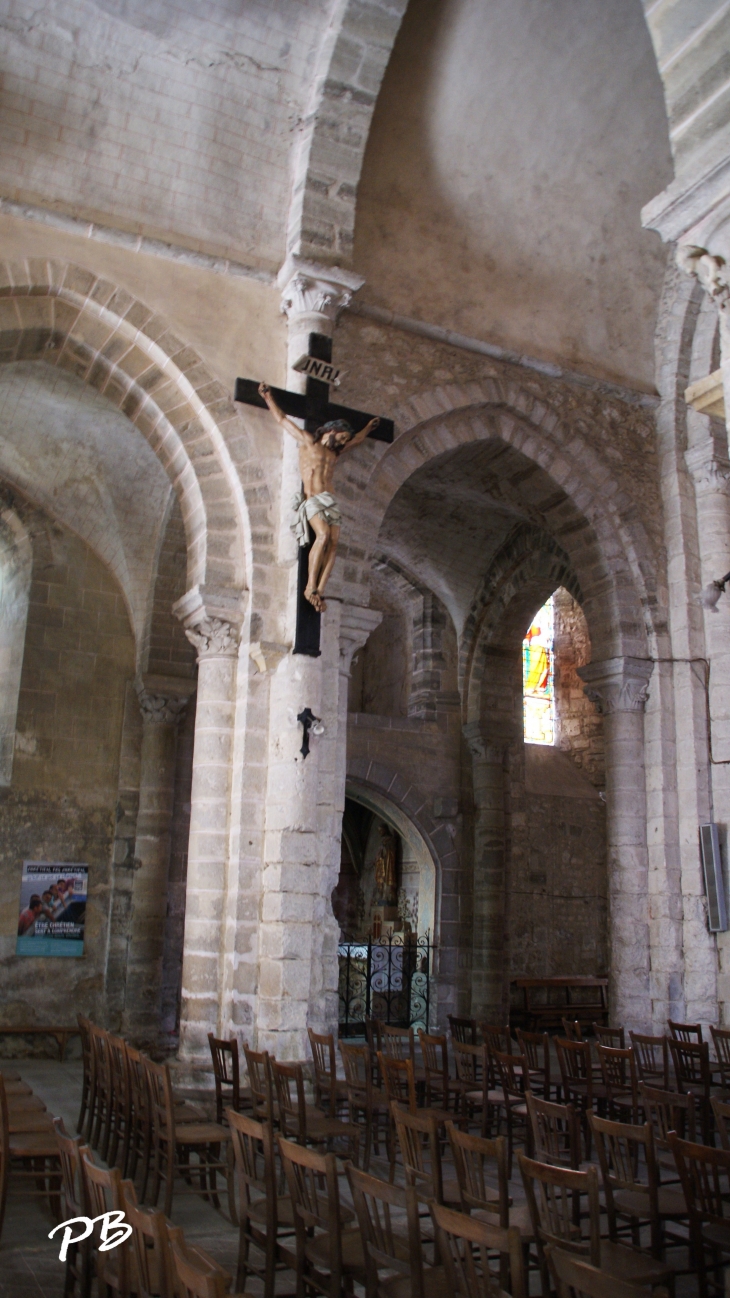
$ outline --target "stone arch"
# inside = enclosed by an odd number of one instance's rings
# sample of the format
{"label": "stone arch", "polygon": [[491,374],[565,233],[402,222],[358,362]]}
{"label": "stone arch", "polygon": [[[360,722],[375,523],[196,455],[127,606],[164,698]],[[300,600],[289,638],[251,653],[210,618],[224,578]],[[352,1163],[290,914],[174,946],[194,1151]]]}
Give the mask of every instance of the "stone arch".
{"label": "stone arch", "polygon": [[376,549],[378,532],[389,504],[405,480],[431,460],[479,440],[497,440],[519,452],[525,460],[541,468],[553,484],[553,494],[544,501],[543,510],[549,512],[551,529],[563,544],[584,594],[585,610],[596,652],[604,658],[626,654],[646,658],[648,643],[655,646],[664,629],[657,616],[659,557],[635,506],[616,475],[583,436],[578,420],[568,424],[543,398],[513,382],[494,378],[480,382],[445,386],[411,398],[393,412],[402,431],[390,448],[369,449],[370,471],[349,474],[350,499],[367,498],[367,509],[354,509],[351,550],[369,555]]}
{"label": "stone arch", "polygon": [[0,264],[0,361],[37,359],[70,371],[98,390],[128,417],[149,443],[166,472],[179,499],[187,536],[187,586],[240,590],[250,585],[253,552],[245,495],[228,446],[246,431],[223,386],[213,377],[194,350],[180,341],[163,319],[123,289],[79,266],[59,261],[29,260]]}
{"label": "stone arch", "polygon": [[386,7],[380,0],[336,0],[322,41],[310,101],[303,118],[293,168],[292,193],[288,222],[287,251],[326,264],[350,265],[352,258],[357,190],[377,96],[408,0],[390,0]]}

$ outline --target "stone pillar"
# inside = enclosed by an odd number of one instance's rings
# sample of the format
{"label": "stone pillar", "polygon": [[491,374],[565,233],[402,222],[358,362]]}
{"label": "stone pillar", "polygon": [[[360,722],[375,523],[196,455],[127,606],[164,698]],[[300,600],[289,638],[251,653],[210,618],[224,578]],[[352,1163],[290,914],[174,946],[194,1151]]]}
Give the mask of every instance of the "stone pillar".
{"label": "stone pillar", "polygon": [[464,725],[463,731],[472,756],[474,814],[473,935],[471,1016],[495,1023],[505,1023],[508,1010],[508,986],[506,962],[506,859],[505,788],[507,753],[511,735],[500,733],[500,729],[481,721],[472,721]]}
{"label": "stone pillar", "polygon": [[143,723],[140,762],[139,807],[137,817],[131,918],[122,1031],[146,1047],[154,1046],[159,1039],[161,981],[170,851],[170,836],[174,794],[177,724],[195,685],[194,681],[146,676],[136,682],[136,686]]}
{"label": "stone pillar", "polygon": [[[327,608],[321,619],[321,656],[290,655],[282,661],[272,677],[270,693],[270,728],[260,945],[257,1045],[276,1053],[280,1059],[303,1059],[308,1052],[307,1027],[332,1030],[337,1022],[336,926],[331,909],[331,893],[337,882],[345,774],[345,741],[341,698],[340,633],[356,615],[346,612],[339,596],[341,582],[337,565],[327,590]],[[301,385],[303,378],[290,368],[307,349],[310,332],[331,335],[337,314],[363,280],[336,267],[321,268],[290,257],[278,278],[289,323],[289,386]],[[280,518],[279,559],[291,568],[285,638],[293,642],[296,617],[297,548],[290,531],[290,499],[300,485],[297,445],[284,435]],[[319,720],[306,760],[301,753],[302,731],[296,717],[308,706]],[[358,610],[367,621],[368,609]]]}
{"label": "stone pillar", "polygon": [[647,820],[647,805],[644,760],[644,710],[654,663],[648,660],[624,657],[593,663],[578,669],[586,693],[604,718],[606,772],[610,977],[610,1009],[612,1022],[645,1031],[651,1025]]}
{"label": "stone pillar", "polygon": [[228,897],[239,862],[232,840],[232,799],[235,768],[234,749],[237,697],[237,678],[243,594],[194,588],[173,606],[198,654],[198,672],[182,980],[182,994],[179,1056],[188,1071],[197,1065],[210,1070],[207,1032],[220,1033],[222,1006],[221,994]]}

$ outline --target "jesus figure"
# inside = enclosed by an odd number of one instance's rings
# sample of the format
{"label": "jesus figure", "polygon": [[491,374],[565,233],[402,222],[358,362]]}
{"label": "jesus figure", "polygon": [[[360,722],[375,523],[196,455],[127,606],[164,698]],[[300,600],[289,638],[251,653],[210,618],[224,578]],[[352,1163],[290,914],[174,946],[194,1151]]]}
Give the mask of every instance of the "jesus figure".
{"label": "jesus figure", "polygon": [[301,547],[308,544],[307,523],[311,525],[316,536],[309,555],[308,578],[304,596],[319,613],[326,608],[323,593],[334,564],[340,530],[341,514],[336,501],[330,490],[335,466],[339,456],[364,441],[380,422],[376,416],[356,434],[346,420],[332,420],[311,433],[300,428],[280,410],[267,384],[261,383],[258,390],[276,420],[298,443],[302,490],[291,502],[297,516],[292,528]]}

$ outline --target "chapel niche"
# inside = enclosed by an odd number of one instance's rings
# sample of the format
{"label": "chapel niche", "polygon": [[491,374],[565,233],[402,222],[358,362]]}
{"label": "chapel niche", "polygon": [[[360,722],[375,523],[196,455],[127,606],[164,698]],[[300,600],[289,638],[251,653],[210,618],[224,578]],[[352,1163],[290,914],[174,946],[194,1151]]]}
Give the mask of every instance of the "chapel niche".
{"label": "chapel niche", "polygon": [[420,863],[412,847],[386,818],[347,796],[343,818],[340,877],[332,896],[333,913],[340,925],[341,941],[364,941],[371,938],[405,937],[419,932]]}

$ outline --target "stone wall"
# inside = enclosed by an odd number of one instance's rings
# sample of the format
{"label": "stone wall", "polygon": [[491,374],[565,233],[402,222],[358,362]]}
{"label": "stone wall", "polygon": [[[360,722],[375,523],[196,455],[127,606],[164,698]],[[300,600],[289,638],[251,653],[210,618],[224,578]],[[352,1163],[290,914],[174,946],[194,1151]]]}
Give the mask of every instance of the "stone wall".
{"label": "stone wall", "polygon": [[[26,504],[18,507],[32,538],[33,564],[24,658],[19,699],[12,786],[0,795],[0,884],[5,901],[0,923],[5,1022],[73,1022],[77,1012],[102,1016],[119,757],[126,681],[134,674],[134,641],[121,593],[106,569],[79,539]],[[19,957],[14,955],[22,861],[27,859],[86,863],[90,870],[84,958],[66,959]]]}

